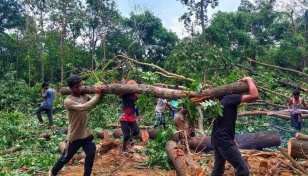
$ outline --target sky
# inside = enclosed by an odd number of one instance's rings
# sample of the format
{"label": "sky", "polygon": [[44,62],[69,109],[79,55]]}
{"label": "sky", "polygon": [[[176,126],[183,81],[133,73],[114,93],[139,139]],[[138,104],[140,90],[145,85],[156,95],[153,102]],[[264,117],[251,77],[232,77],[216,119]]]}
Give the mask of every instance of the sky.
{"label": "sky", "polygon": [[[140,12],[143,11],[139,9],[149,9],[153,12],[155,16],[159,17],[162,21],[164,27],[176,33],[180,39],[188,35],[185,31],[183,22],[179,22],[179,17],[185,13],[183,12],[187,12],[187,7],[182,5],[179,1],[175,0],[115,0],[117,4],[119,9],[123,16],[128,17],[130,12],[136,10]],[[208,15],[210,19],[213,14],[220,10],[224,12],[236,12],[241,0],[219,0],[219,5],[213,9],[210,7],[208,7]]]}

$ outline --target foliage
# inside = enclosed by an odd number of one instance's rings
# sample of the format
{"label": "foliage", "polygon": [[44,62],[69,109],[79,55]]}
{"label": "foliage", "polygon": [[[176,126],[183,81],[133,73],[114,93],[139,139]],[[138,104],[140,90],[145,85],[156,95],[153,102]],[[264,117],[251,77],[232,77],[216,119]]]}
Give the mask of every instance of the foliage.
{"label": "foliage", "polygon": [[169,158],[165,150],[165,146],[168,141],[171,140],[172,140],[173,136],[174,127],[168,126],[168,129],[165,131],[159,131],[159,132],[155,140],[150,140],[145,151],[145,153],[150,155],[150,156],[145,164],[150,166],[154,166],[158,165],[162,167],[164,169],[169,170],[171,167],[170,163],[171,163]]}

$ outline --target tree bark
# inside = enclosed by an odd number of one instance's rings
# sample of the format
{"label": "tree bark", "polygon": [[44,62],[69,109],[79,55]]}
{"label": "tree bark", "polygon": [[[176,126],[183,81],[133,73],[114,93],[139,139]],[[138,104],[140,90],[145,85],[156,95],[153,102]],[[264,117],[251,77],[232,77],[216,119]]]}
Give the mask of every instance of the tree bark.
{"label": "tree bark", "polygon": [[[102,88],[102,93],[107,94],[116,94],[130,93],[147,94],[162,98],[171,99],[179,99],[183,97],[196,97],[207,96],[210,98],[219,98],[225,95],[233,93],[243,93],[248,92],[248,84],[245,82],[237,82],[227,85],[220,86],[212,89],[195,92],[192,92],[180,90],[169,89],[142,84],[135,85],[115,84],[108,84],[102,85],[103,89]],[[94,86],[83,86],[82,93],[89,94],[93,94]],[[71,92],[68,87],[62,87],[60,90],[61,94],[65,95],[69,95]]]}
{"label": "tree bark", "polygon": [[291,157],[296,158],[303,158],[307,159],[308,157],[308,141],[304,140],[299,140],[292,138],[290,140],[289,138],[288,145],[288,153]]}
{"label": "tree bark", "polygon": [[193,158],[191,153],[185,154],[183,150],[178,147],[174,141],[168,141],[165,147],[167,154],[171,160],[175,168],[176,172],[178,176],[198,175],[202,175],[203,172],[201,167],[193,161]]}

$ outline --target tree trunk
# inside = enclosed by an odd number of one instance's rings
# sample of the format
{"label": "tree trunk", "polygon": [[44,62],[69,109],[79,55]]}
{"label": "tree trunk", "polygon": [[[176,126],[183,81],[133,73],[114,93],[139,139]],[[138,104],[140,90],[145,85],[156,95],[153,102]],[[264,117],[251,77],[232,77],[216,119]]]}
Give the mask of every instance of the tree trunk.
{"label": "tree trunk", "polygon": [[[240,134],[235,136],[235,140],[238,145],[239,149],[256,149],[260,150],[263,148],[267,148],[277,146],[279,146],[281,142],[280,135],[279,137],[278,131],[274,130],[272,131],[265,131],[256,133],[252,133]],[[214,150],[214,146],[211,143],[211,136],[197,136],[195,137],[189,138],[188,141],[190,149],[194,150],[197,152],[203,151],[204,152],[208,152]],[[178,135],[174,135],[173,137],[174,141],[178,142],[179,141],[179,137]]]}
{"label": "tree trunk", "polygon": [[173,164],[175,168],[176,172],[178,176],[183,176],[196,175],[198,176],[202,174],[202,172],[203,172],[201,167],[193,161],[193,158],[191,153],[185,154],[183,150],[178,147],[174,141],[168,141],[166,144],[165,148],[167,153]]}
{"label": "tree trunk", "polygon": [[[138,133],[137,138],[141,140],[143,142],[144,142],[148,141],[149,137],[149,133],[145,130],[140,130],[139,135]],[[120,129],[115,129],[113,132],[113,137],[116,138],[121,138],[119,137],[123,136],[123,134],[122,129],[118,128]]]}
{"label": "tree trunk", "polygon": [[[180,98],[189,96],[190,97],[195,97],[208,96],[208,98],[219,98],[225,95],[233,93],[243,93],[248,92],[248,84],[245,82],[237,82],[227,85],[220,86],[212,89],[195,92],[191,92],[187,91],[170,89],[163,88],[150,85],[141,84],[135,85],[113,84],[106,84],[102,85],[103,89],[102,88],[102,93],[107,94],[117,94],[130,93],[147,94],[154,95],[154,97],[157,97],[169,99],[180,99]],[[83,86],[82,93],[88,94],[92,94],[94,93],[93,88],[94,90],[94,86]],[[71,92],[69,88],[67,87],[62,87],[60,90],[61,94],[65,95],[69,95]]]}
{"label": "tree trunk", "polygon": [[308,141],[304,140],[299,140],[292,138],[290,140],[289,138],[288,145],[288,153],[291,157],[296,158],[302,158],[307,159],[308,153]]}

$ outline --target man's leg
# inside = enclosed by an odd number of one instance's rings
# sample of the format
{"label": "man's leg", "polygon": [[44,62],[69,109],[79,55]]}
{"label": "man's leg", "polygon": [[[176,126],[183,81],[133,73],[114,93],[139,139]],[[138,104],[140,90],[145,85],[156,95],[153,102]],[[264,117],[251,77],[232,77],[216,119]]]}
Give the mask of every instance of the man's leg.
{"label": "man's leg", "polygon": [[96,147],[93,135],[91,135],[83,140],[84,142],[84,143],[82,147],[86,155],[84,166],[84,176],[90,176],[91,174],[92,169],[95,157]]}
{"label": "man's leg", "polygon": [[161,121],[162,116],[161,118],[162,114],[163,113],[157,112],[155,112],[156,116],[156,120],[154,124],[154,128],[155,128],[161,125],[162,124]]}
{"label": "man's leg", "polygon": [[225,170],[225,161],[226,161],[220,154],[220,152],[218,148],[216,147],[214,147],[215,151],[214,149],[214,166],[212,171],[211,176],[222,176]]}
{"label": "man's leg", "polygon": [[241,154],[237,146],[236,145],[232,145],[232,146],[225,147],[221,147],[221,149],[219,149],[221,156],[225,159],[233,166],[236,171],[236,176],[249,176],[249,170],[248,166],[245,161],[241,155]]}
{"label": "man's leg", "polygon": [[46,111],[48,118],[49,122],[49,126],[53,126],[52,112],[52,109],[46,109]]}
{"label": "man's leg", "polygon": [[36,113],[38,119],[41,124],[43,123],[43,121],[42,117],[41,112],[44,111],[44,108],[40,106],[37,110]]}
{"label": "man's leg", "polygon": [[130,137],[130,133],[131,133],[129,125],[129,123],[124,121],[120,121],[121,127],[123,134],[123,140],[122,153],[125,154],[126,154],[128,149],[127,147],[127,143]]}
{"label": "man's leg", "polygon": [[68,142],[66,147],[62,155],[59,159],[54,166],[51,171],[53,175],[57,175],[59,171],[63,168],[63,166],[71,160],[71,159],[76,153],[82,145],[82,140],[74,140],[76,141]]}

